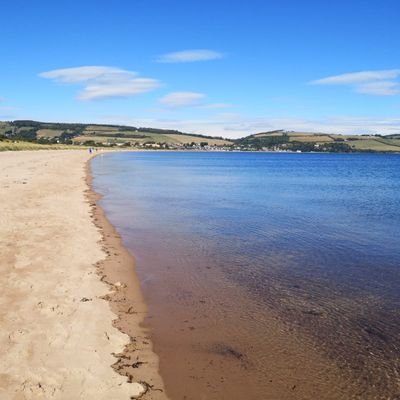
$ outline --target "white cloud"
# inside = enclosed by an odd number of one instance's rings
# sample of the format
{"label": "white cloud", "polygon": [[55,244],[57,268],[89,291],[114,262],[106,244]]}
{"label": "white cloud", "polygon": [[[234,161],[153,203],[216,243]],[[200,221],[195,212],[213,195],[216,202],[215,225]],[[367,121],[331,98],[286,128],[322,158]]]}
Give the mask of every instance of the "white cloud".
{"label": "white cloud", "polygon": [[192,62],[212,60],[219,59],[223,58],[223,54],[215,51],[202,49],[198,49],[196,50],[190,50],[168,53],[163,55],[159,57],[157,61],[161,63],[177,63]]}
{"label": "white cloud", "polygon": [[[176,108],[193,107],[197,109],[212,110],[226,109],[227,108],[232,107],[232,105],[227,103],[205,103],[201,101],[207,96],[205,94],[197,92],[173,92],[166,95],[159,99],[160,103],[169,108]],[[159,112],[159,109],[155,109],[155,111]],[[166,111],[166,109],[163,110]]]}
{"label": "white cloud", "polygon": [[381,96],[388,96],[400,94],[400,69],[392,69],[390,70],[364,71],[333,76],[332,76],[310,82],[311,84],[318,85],[346,85],[352,87],[356,92],[366,94]]}
{"label": "white cloud", "polygon": [[312,82],[314,84],[352,84],[366,82],[382,80],[394,79],[400,76],[400,69],[394,69],[392,70],[368,71],[364,71],[352,73],[348,73],[329,77],[317,80]]}
{"label": "white cloud", "polygon": [[90,100],[113,97],[124,97],[133,96],[155,90],[161,86],[160,82],[156,79],[139,77],[137,73],[135,72],[113,67],[101,66],[84,66],[80,67],[52,70],[38,75],[44,78],[52,79],[57,82],[69,84],[80,84],[84,85],[83,90],[78,94],[78,98],[82,100]]}
{"label": "white cloud", "polygon": [[84,66],[82,67],[76,67],[72,68],[58,69],[46,72],[39,74],[40,77],[46,78],[53,79],[59,82],[68,83],[72,83],[83,82],[96,79],[102,79],[106,78],[113,79],[114,77],[118,77],[122,75],[129,75],[134,76],[137,74],[114,67],[96,66]]}
{"label": "white cloud", "polygon": [[364,83],[359,85],[355,88],[357,92],[364,94],[369,94],[381,96],[389,96],[393,95],[400,94],[400,84],[396,82],[392,81],[376,81],[374,82],[370,82]]}
{"label": "white cloud", "polygon": [[146,78],[135,78],[133,79],[129,79],[125,81],[113,82],[88,84],[79,95],[79,98],[83,100],[89,100],[110,97],[125,97],[134,96],[143,93],[149,92],[161,86],[157,80]]}
{"label": "white cloud", "polygon": [[159,101],[164,105],[173,108],[178,108],[198,105],[199,101],[203,99],[206,96],[202,93],[194,92],[172,92],[162,97]]}

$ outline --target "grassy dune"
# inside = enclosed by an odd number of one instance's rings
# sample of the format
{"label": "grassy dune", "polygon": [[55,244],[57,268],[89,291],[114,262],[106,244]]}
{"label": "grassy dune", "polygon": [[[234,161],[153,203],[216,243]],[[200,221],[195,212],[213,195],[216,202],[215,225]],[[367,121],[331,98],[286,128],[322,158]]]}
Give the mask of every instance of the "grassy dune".
{"label": "grassy dune", "polygon": [[42,144],[20,141],[15,142],[11,141],[0,141],[0,151],[12,151],[35,150],[54,150],[77,149],[81,149],[84,147],[78,146],[67,145],[55,144]]}

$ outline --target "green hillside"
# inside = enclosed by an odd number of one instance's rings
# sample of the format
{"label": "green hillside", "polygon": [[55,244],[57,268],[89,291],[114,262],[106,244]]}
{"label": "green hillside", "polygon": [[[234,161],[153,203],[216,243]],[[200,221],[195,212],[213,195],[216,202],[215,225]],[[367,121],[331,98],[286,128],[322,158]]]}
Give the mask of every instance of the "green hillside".
{"label": "green hillside", "polygon": [[93,146],[101,146],[112,147],[119,146],[134,147],[157,148],[188,148],[218,146],[232,146],[232,141],[205,135],[189,134],[173,130],[169,130],[149,128],[112,125],[78,124],[68,123],[50,123],[25,120],[23,121],[0,122],[0,135],[10,140],[35,142],[42,144],[75,144]]}
{"label": "green hillside", "polygon": [[235,141],[235,146],[242,149],[251,150],[280,151],[317,152],[400,152],[400,135],[391,135],[387,136],[375,135],[343,135],[322,133],[300,132],[286,131],[280,130],[254,134]]}
{"label": "green hillside", "polygon": [[237,140],[230,140],[219,137],[186,133],[173,130],[113,125],[105,125],[70,123],[53,123],[24,120],[7,122],[0,122],[0,139],[3,143],[2,149],[6,147],[4,142],[29,142],[33,144],[48,145],[80,145],[102,147],[117,147],[147,149],[196,150],[209,150],[274,151],[319,152],[400,152],[400,134],[384,135],[345,135],[322,133],[278,130],[253,134]]}

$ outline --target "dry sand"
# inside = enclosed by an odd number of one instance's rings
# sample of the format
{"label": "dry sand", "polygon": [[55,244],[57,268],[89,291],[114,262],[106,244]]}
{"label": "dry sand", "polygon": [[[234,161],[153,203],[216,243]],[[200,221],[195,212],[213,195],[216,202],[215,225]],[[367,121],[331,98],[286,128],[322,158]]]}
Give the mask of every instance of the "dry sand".
{"label": "dry sand", "polygon": [[134,398],[153,399],[165,399],[163,383],[158,373],[158,360],[153,351],[145,330],[140,325],[146,310],[134,272],[133,261],[121,246],[119,237],[105,220],[100,209],[94,207],[96,196],[88,191],[85,165],[90,156],[86,151],[42,151],[38,152],[0,152],[0,283],[1,287],[0,314],[0,398],[4,400],[13,399],[104,399],[113,400]]}

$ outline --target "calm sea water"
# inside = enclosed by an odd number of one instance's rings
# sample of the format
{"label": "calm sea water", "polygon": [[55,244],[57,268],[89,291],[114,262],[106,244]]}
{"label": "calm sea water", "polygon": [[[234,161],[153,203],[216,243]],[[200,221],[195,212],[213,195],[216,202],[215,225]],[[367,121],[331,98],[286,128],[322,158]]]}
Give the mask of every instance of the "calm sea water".
{"label": "calm sea water", "polygon": [[[174,398],[240,399],[244,397],[234,383],[247,384],[247,399],[263,399],[268,390],[281,398],[303,398],[321,392],[318,398],[396,399],[400,394],[399,380],[400,370],[400,155],[360,154],[324,154],[123,152],[100,155],[92,161],[95,189],[104,196],[101,203],[110,219],[137,260],[137,270],[150,311],[147,322],[150,327],[170,395]],[[293,368],[293,380],[285,385],[271,363],[285,371],[285,356]],[[341,386],[329,392],[329,374],[335,375]]]}

